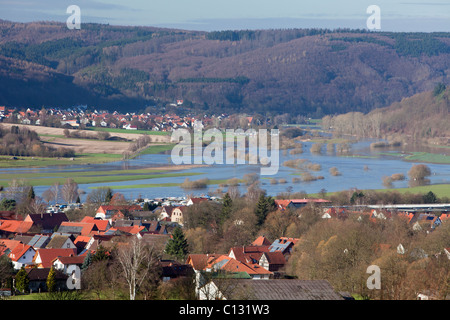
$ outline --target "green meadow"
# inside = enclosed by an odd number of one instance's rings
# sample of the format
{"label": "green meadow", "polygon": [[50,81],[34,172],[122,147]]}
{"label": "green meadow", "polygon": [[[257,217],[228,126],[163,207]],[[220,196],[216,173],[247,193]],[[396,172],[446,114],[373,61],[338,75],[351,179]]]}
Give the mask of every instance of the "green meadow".
{"label": "green meadow", "polygon": [[112,128],[94,127],[90,127],[85,130],[96,131],[102,131],[116,133],[126,133],[139,134],[158,135],[169,135],[172,133],[168,132],[157,131],[145,130],[130,130],[119,128]]}
{"label": "green meadow", "polygon": [[404,188],[399,188],[379,189],[375,191],[384,192],[388,192],[397,191],[403,194],[403,193],[420,194],[425,194],[431,191],[438,197],[450,197],[450,184],[437,184],[433,185],[420,186]]}
{"label": "green meadow", "polygon": [[151,145],[139,153],[139,155],[150,154],[157,154],[166,152],[172,150],[173,148],[176,144],[175,144],[169,143],[171,144],[157,145]]}
{"label": "green meadow", "polygon": [[7,186],[10,180],[15,179],[25,179],[30,185],[35,186],[52,185],[56,183],[64,184],[68,178],[72,179],[79,184],[105,183],[149,179],[173,177],[182,177],[193,176],[203,174],[192,172],[187,173],[177,172],[167,172],[166,170],[150,169],[131,169],[129,170],[115,170],[93,171],[86,171],[82,172],[78,171],[68,171],[53,173],[11,173],[1,174],[0,185]]}
{"label": "green meadow", "polygon": [[12,156],[0,156],[0,168],[27,167],[45,167],[49,166],[70,165],[93,164],[98,164],[110,162],[115,161],[119,161],[122,159],[122,155],[118,154],[94,153],[83,153],[81,154],[77,154],[72,158],[63,158],[41,157],[28,157],[16,156],[17,160],[12,160]]}
{"label": "green meadow", "polygon": [[[403,194],[407,193],[414,194],[426,194],[431,191],[439,198],[446,197],[450,197],[450,184],[436,184],[434,185],[430,185],[413,187],[399,188],[372,189],[373,191],[382,192],[391,192],[396,191]],[[319,194],[315,193],[313,194],[309,194],[310,197],[319,197]],[[332,195],[339,192],[327,192],[326,196]]]}
{"label": "green meadow", "polygon": [[438,164],[450,164],[450,156],[442,154],[431,153],[425,152],[414,152],[410,155],[409,155],[404,158],[406,161],[417,162],[437,163]]}
{"label": "green meadow", "polygon": [[403,158],[405,161],[412,162],[434,163],[437,164],[450,164],[450,156],[448,155],[435,153],[423,152],[400,153],[398,152],[382,152],[378,155],[384,155]]}

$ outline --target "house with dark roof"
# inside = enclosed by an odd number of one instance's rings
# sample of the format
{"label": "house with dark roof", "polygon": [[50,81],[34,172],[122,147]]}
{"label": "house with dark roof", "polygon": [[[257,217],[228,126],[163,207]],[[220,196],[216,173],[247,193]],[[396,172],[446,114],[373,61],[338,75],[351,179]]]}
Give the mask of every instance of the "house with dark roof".
{"label": "house with dark roof", "polygon": [[274,272],[278,272],[284,267],[286,263],[286,259],[284,255],[281,251],[275,251],[273,252],[263,252],[260,259],[259,258],[258,264],[269,271]]}
{"label": "house with dark roof", "polygon": [[191,277],[194,275],[194,271],[191,265],[189,264],[181,264],[177,262],[173,261],[162,260],[160,263],[161,263],[162,271],[162,277],[163,281],[169,281],[175,279]]}
{"label": "house with dark roof", "polygon": [[148,233],[157,234],[166,234],[168,233],[165,225],[162,225],[159,221],[155,220],[150,220],[152,221],[144,221],[143,220],[142,225],[146,227]]}
{"label": "house with dark roof", "polygon": [[286,279],[274,279],[261,281],[225,279],[213,279],[205,285],[205,288],[198,291],[200,300],[295,300],[345,300],[340,294],[336,292],[329,282],[325,280],[308,280]]}
{"label": "house with dark roof", "polygon": [[51,233],[58,228],[62,222],[70,221],[69,220],[64,212],[58,212],[56,213],[29,214],[24,220],[26,222],[32,222],[32,226],[36,226],[40,228],[43,233]]}
{"label": "house with dark roof", "polygon": [[[26,268],[27,275],[29,280],[29,288],[30,292],[36,292],[47,291],[47,286],[46,282],[51,268],[40,268],[42,269],[34,268]],[[67,283],[68,276],[56,269],[55,274],[55,291],[63,290],[67,289],[66,281]]]}
{"label": "house with dark roof", "polygon": [[34,249],[45,248],[50,241],[52,236],[40,234],[36,234],[29,240],[28,245],[32,246]]}

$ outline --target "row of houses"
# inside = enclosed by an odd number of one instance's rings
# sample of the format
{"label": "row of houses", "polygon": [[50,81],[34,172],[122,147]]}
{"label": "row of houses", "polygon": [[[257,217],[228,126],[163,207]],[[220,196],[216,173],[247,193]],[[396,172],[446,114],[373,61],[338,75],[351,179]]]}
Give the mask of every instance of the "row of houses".
{"label": "row of houses", "polygon": [[[421,208],[414,211],[415,205],[396,205],[395,208],[385,208],[378,206],[332,206],[330,201],[323,199],[289,199],[287,200],[275,200],[277,208],[280,212],[288,210],[297,210],[302,208],[309,204],[313,204],[320,205],[323,210],[321,216],[324,219],[346,219],[352,216],[357,218],[360,221],[365,218],[373,222],[380,220],[387,220],[396,216],[406,220],[413,230],[417,231],[422,230],[430,232],[450,218],[450,214],[447,209],[448,205],[436,205],[436,208],[431,204],[419,206]],[[404,210],[409,207],[411,210]],[[438,207],[442,209],[437,211]]]}
{"label": "row of houses", "polygon": [[[83,109],[65,110],[54,108],[35,110],[29,108],[24,111],[19,111],[14,108],[8,108],[4,106],[0,106],[0,121],[17,121],[22,124],[31,125],[43,125],[42,120],[46,116],[55,116],[60,122],[60,126],[68,126],[72,128],[78,128],[82,125],[90,127],[120,128],[130,130],[144,129],[155,131],[171,131],[178,128],[193,128],[200,125],[205,125],[212,124],[215,118],[222,120],[228,116],[224,114],[211,117],[206,116],[200,117],[190,115],[182,117],[172,113],[162,114],[140,113],[142,114],[132,113],[125,113],[102,111],[87,112]],[[14,117],[18,118],[13,120]]]}
{"label": "row of houses", "polygon": [[231,247],[227,254],[192,254],[188,256],[186,263],[192,266],[196,279],[196,294],[199,300],[234,299],[269,300],[340,300],[349,299],[349,294],[336,292],[329,282],[325,280],[304,280],[283,278],[284,273],[283,269],[289,258],[293,247],[300,239],[283,237],[271,242],[264,236],[259,236],[254,242],[246,246]]}
{"label": "row of houses", "polygon": [[[57,288],[64,289],[66,284],[65,280],[71,275],[72,266],[81,267],[88,254],[95,254],[100,246],[109,249],[135,236],[150,244],[163,248],[170,237],[170,228],[155,220],[130,220],[125,217],[125,213],[143,209],[139,206],[127,206],[100,206],[97,211],[99,215],[111,213],[110,217],[105,215],[105,219],[86,216],[78,222],[69,221],[65,213],[61,211],[38,214],[29,214],[24,218],[10,211],[6,212],[0,212],[0,256],[7,255],[16,271],[24,267],[30,280],[30,291],[45,290],[46,286],[45,281],[51,268],[56,270]],[[166,265],[162,268],[168,272],[168,278],[174,277],[171,265]]]}
{"label": "row of houses", "polygon": [[[0,255],[7,255],[17,271],[24,266],[30,280],[30,289],[35,292],[47,289],[45,281],[51,268],[56,270],[57,287],[64,289],[65,281],[69,278],[72,265],[81,268],[89,252],[94,254],[100,245],[107,248],[120,244],[124,237],[136,237],[149,243],[158,243],[162,249],[170,238],[171,226],[180,225],[156,220],[147,221],[139,218],[128,219],[130,212],[134,218],[144,211],[139,205],[107,205],[98,207],[95,217],[84,217],[81,221],[73,222],[68,220],[64,212],[54,212],[39,214],[29,214],[24,219],[10,212],[1,215],[0,224]],[[198,299],[211,299],[210,295],[204,295],[205,288],[214,284],[214,282],[205,283],[206,278],[202,277],[203,271],[212,274],[223,272],[232,275],[230,279],[249,280],[268,280],[267,285],[278,285],[282,283],[283,268],[289,258],[293,247],[298,240],[293,238],[281,238],[271,242],[261,235],[251,245],[230,248],[228,253],[211,255],[193,254],[188,256],[187,260],[179,262],[168,260],[162,260],[163,280],[193,275],[196,281]],[[322,289],[324,296],[342,299],[328,283],[324,283]],[[190,198],[184,207],[209,200],[204,198]],[[222,299],[233,298],[223,293]],[[283,284],[289,287],[294,282]],[[270,280],[281,280],[275,283]],[[310,283],[316,285],[320,281]],[[32,232],[37,229],[41,232]],[[316,295],[308,298],[317,298]]]}

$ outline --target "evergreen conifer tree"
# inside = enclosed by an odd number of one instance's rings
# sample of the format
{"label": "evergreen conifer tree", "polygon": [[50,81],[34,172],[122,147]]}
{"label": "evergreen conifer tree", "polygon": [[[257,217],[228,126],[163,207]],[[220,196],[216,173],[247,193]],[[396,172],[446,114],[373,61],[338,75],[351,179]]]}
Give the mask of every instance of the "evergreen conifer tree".
{"label": "evergreen conifer tree", "polygon": [[165,250],[167,254],[175,256],[176,258],[181,260],[184,259],[188,252],[188,244],[181,227],[176,227],[173,232],[172,237],[167,243]]}

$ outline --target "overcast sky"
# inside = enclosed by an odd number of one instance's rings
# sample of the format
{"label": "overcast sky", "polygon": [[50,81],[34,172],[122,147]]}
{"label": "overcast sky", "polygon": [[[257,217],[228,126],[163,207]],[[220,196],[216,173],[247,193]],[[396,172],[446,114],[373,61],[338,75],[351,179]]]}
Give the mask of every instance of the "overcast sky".
{"label": "overcast sky", "polygon": [[366,22],[370,15],[365,11],[369,5],[378,5],[381,10],[381,31],[421,31],[425,32],[440,31],[450,32],[450,0],[432,0],[428,2],[421,0],[318,0],[314,1],[292,0],[230,0],[224,1],[208,0],[46,0],[0,0],[0,19],[20,22],[39,21],[47,20],[65,22],[69,16],[66,12],[68,6],[74,4],[81,8],[81,23],[86,22],[108,23],[112,25],[136,25],[179,28],[193,30],[256,29],[279,28],[366,28]]}

